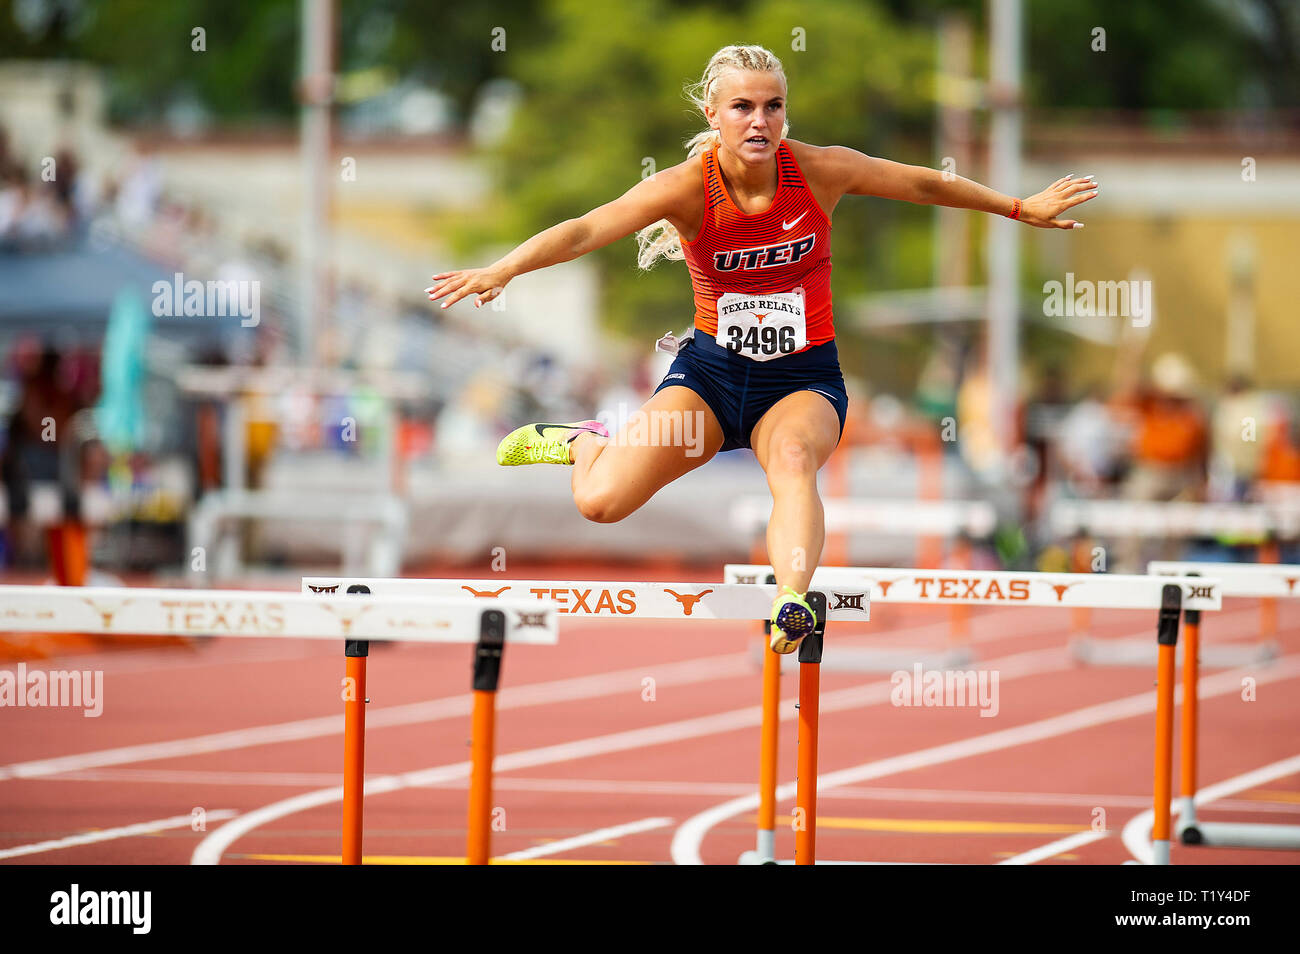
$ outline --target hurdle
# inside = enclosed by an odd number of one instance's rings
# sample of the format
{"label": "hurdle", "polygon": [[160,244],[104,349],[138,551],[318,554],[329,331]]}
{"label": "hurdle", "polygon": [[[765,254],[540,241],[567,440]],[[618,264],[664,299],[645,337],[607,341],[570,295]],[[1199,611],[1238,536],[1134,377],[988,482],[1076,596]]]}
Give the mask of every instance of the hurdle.
{"label": "hurdle", "polygon": [[[1157,642],[1160,648],[1155,771],[1155,804],[1157,858],[1168,864],[1170,811],[1171,741],[1170,726],[1159,723],[1160,712],[1172,712],[1175,647],[1180,613],[1184,608],[1200,611],[1221,609],[1221,595],[1216,578],[1175,579],[1133,575],[1037,573],[1033,572],[874,568],[818,567],[810,585],[834,593],[833,587],[866,589],[869,599],[880,603],[909,603],[1052,607],[1079,607],[1157,610]],[[778,742],[779,672],[774,659],[764,673],[762,748],[760,762],[760,804],[755,851],[742,853],[740,864],[780,863],[775,860],[775,768]],[[735,564],[725,566],[724,577],[729,582],[756,583],[772,574],[771,566]],[[1163,831],[1163,856],[1159,853]]]}
{"label": "hurdle", "polygon": [[[504,643],[554,644],[559,640],[554,607],[549,601],[498,599],[481,602],[467,598],[375,597],[359,585],[338,596],[337,588],[312,594],[266,591],[28,586],[0,586],[0,631],[67,632],[106,635],[159,635],[196,637],[311,638],[345,642],[343,812],[341,830],[343,864],[359,865],[362,861],[366,660],[370,640],[476,643],[475,682],[495,680]],[[476,695],[473,777],[491,777],[491,742],[481,737],[492,729],[492,712],[481,713]],[[486,861],[491,796],[487,805],[472,802],[467,859]]]}
{"label": "hurdle", "polygon": [[[1111,500],[1058,500],[1049,507],[1048,523],[1055,538],[1135,538],[1159,536],[1184,539],[1234,537],[1256,541],[1260,564],[1278,563],[1278,540],[1291,540],[1300,536],[1300,501],[1280,500],[1264,503],[1230,503],[1162,502]],[[1094,639],[1087,633],[1086,610],[1082,610],[1072,648],[1079,660],[1091,665],[1146,665],[1152,661],[1150,646],[1144,642]],[[1269,661],[1276,653],[1276,646],[1267,639],[1275,633],[1275,608],[1269,596],[1261,603],[1262,642],[1250,647],[1216,647],[1202,655],[1201,664],[1228,667]]]}
{"label": "hurdle", "polygon": [[[965,568],[970,563],[971,541],[989,538],[998,523],[996,509],[988,501],[883,499],[879,498],[830,498],[823,501],[827,536],[860,532],[885,536],[954,539],[952,558],[956,567]],[[883,648],[854,649],[838,646],[827,650],[823,663],[825,668],[837,671],[871,672],[888,671],[898,668],[899,659],[911,651]],[[968,607],[955,603],[950,609],[948,646],[937,656],[925,657],[926,664],[935,668],[959,666],[970,661],[970,649],[964,644],[969,632]],[[766,528],[772,507],[772,498],[760,495],[739,497],[733,505],[730,516],[733,526],[753,539],[756,552],[762,545],[762,534]]]}
{"label": "hurdle", "polygon": [[[1181,729],[1180,813],[1177,833],[1183,845],[1203,845],[1209,847],[1237,847],[1300,850],[1300,826],[1197,821],[1196,810],[1199,717],[1198,694],[1200,630],[1200,617],[1197,611],[1185,610],[1183,616],[1185,643],[1183,658],[1183,715]],[[1273,565],[1155,561],[1148,565],[1149,574],[1160,576],[1190,576],[1204,573],[1219,579],[1224,597],[1300,598],[1295,586],[1300,580],[1300,565]]]}
{"label": "hurdle", "polygon": [[[304,577],[303,589],[313,592],[361,586],[381,597],[418,595],[434,597],[471,596],[484,599],[529,594],[534,598],[552,600],[559,614],[610,620],[641,618],[663,619],[768,620],[777,591],[776,585],[732,582],[700,583],[529,580],[387,579]],[[827,621],[867,621],[870,616],[870,590],[864,586],[840,584],[809,592],[807,598],[819,620],[815,633],[805,638],[799,648],[800,675],[799,768],[795,809],[803,823],[797,838],[795,864],[815,864],[819,680],[824,631]],[[775,733],[775,720],[769,728],[765,711],[763,734]],[[775,758],[769,766],[775,786]]]}

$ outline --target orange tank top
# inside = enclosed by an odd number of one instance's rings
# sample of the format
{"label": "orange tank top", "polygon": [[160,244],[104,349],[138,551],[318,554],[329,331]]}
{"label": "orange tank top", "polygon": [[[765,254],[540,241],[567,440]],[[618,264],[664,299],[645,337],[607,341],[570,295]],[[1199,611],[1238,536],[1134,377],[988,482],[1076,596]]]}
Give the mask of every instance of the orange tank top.
{"label": "orange tank top", "polygon": [[694,323],[697,330],[715,337],[718,323],[717,299],[724,294],[762,295],[803,290],[808,347],[834,339],[830,278],[830,221],[815,200],[785,139],[780,141],[777,153],[778,187],[770,207],[761,213],[746,214],[735,205],[723,184],[715,147],[702,158],[706,205],[702,228],[694,241],[681,243],[693,284],[696,309]]}

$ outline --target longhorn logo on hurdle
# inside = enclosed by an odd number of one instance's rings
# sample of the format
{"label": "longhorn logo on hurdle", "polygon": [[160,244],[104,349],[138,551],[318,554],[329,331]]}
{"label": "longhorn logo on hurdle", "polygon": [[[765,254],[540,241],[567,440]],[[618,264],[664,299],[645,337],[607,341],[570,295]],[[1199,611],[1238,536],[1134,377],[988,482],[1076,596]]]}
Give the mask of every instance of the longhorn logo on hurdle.
{"label": "longhorn logo on hurdle", "polygon": [[713,592],[713,589],[708,589],[697,595],[685,594],[680,594],[673,590],[665,587],[664,592],[668,593],[678,600],[683,606],[685,616],[691,616],[695,605],[705,596]]}
{"label": "longhorn logo on hurdle", "polygon": [[350,636],[353,625],[371,606],[363,605],[352,608],[346,608],[334,605],[326,604],[321,607],[337,617],[340,623],[342,634],[345,638]]}
{"label": "longhorn logo on hurdle", "polygon": [[97,605],[95,601],[89,598],[83,598],[83,601],[89,605],[96,612],[101,616],[102,622],[105,630],[110,629],[115,615],[124,607],[132,601],[130,600],[123,600],[118,602],[110,608],[107,609]]}
{"label": "longhorn logo on hurdle", "polygon": [[888,596],[889,588],[896,583],[907,578],[897,578],[889,580],[882,580],[870,581],[879,587],[883,598]]}
{"label": "longhorn logo on hurdle", "polygon": [[1076,582],[1065,584],[1050,584],[1051,588],[1055,591],[1058,602],[1063,602],[1064,594],[1070,588],[1079,584]]}
{"label": "longhorn logo on hurdle", "polygon": [[504,586],[495,591],[479,591],[463,584],[461,588],[477,598],[498,598],[501,594],[510,589],[509,585]]}

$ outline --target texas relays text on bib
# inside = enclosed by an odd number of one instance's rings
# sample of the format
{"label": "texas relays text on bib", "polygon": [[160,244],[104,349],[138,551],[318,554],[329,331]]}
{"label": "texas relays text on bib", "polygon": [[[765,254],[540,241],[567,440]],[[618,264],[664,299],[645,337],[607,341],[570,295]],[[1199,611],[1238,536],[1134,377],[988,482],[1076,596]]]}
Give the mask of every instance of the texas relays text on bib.
{"label": "texas relays text on bib", "polygon": [[719,346],[757,361],[766,361],[799,351],[807,345],[804,300],[801,289],[792,292],[755,295],[725,293],[717,299],[718,321],[716,339]]}

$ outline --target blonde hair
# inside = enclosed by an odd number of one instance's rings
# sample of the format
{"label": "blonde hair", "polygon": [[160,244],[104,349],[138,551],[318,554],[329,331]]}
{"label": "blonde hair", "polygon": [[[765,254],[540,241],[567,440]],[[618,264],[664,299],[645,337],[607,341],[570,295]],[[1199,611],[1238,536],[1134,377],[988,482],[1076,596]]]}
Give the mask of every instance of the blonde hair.
{"label": "blonde hair", "polygon": [[[718,50],[711,58],[699,82],[687,86],[684,91],[686,96],[707,118],[706,107],[713,108],[716,103],[718,80],[728,73],[743,70],[784,74],[782,63],[772,52],[763,47],[754,45],[731,45]],[[661,257],[670,260],[684,260],[679,232],[666,220],[660,220],[639,231],[636,236],[638,245],[638,267],[643,270],[651,269]],[[712,128],[705,128],[685,143],[688,159],[711,149],[721,141],[720,133]],[[788,135],[789,125],[785,122],[781,132],[782,140]]]}

